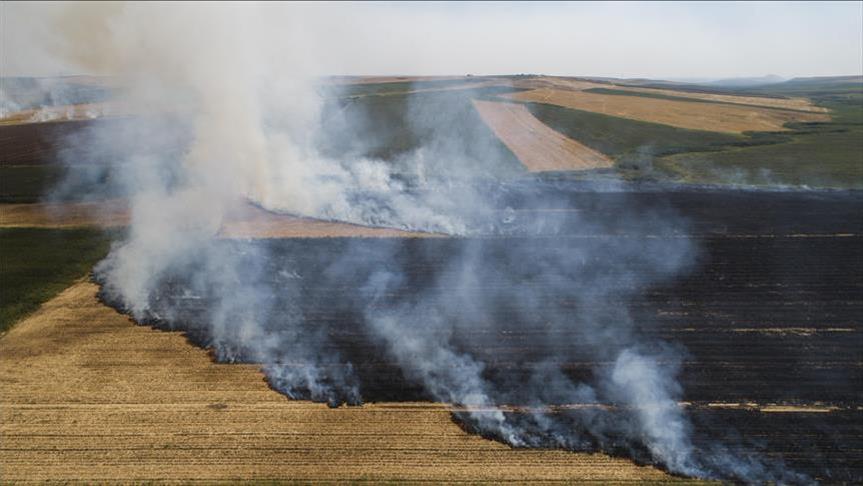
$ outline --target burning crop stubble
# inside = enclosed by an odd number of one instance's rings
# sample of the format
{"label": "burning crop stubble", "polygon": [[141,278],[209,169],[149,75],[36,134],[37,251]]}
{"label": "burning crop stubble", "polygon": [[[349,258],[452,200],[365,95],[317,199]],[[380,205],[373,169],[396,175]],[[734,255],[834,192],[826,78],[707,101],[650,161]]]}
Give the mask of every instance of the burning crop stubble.
{"label": "burning crop stubble", "polygon": [[[222,361],[260,362],[272,386],[291,397],[358,405],[363,399],[362,381],[351,359],[335,345],[331,325],[316,321],[303,304],[317,297],[291,263],[299,256],[273,242],[249,243],[216,239],[227,209],[246,198],[270,210],[367,225],[443,233],[458,237],[436,272],[416,272],[408,268],[432,257],[417,242],[383,241],[371,248],[357,240],[333,253],[319,247],[314,271],[326,286],[350,286],[353,297],[333,304],[359,320],[346,321],[397,364],[405,380],[420,387],[429,398],[465,408],[455,413],[471,429],[517,447],[561,447],[574,450],[606,450],[653,462],[676,474],[719,479],[794,481],[805,479],[777,464],[724,452],[721,446],[695,447],[692,426],[678,402],[682,392],[676,377],[681,350],[641,332],[650,323],[634,319],[625,303],[634,296],[691,270],[697,249],[685,235],[687,223],[666,207],[637,208],[621,190],[614,222],[586,213],[564,223],[552,213],[525,219],[500,203],[515,193],[527,207],[557,207],[566,202],[537,188],[519,189],[475,169],[478,154],[475,138],[455,135],[449,127],[430,128],[424,114],[460,110],[427,102],[436,98],[414,97],[409,113],[424,145],[389,161],[371,158],[339,159],[322,156],[313,143],[320,107],[301,29],[302,8],[276,17],[266,10],[228,5],[200,9],[190,5],[171,6],[173,16],[141,3],[86,16],[85,23],[99,22],[104,49],[76,50],[70,60],[122,74],[130,83],[128,103],[175,114],[193,135],[178,158],[135,149],[142,133],[156,142],[176,139],[175,129],[143,119],[131,130],[113,131],[108,127],[75,141],[95,152],[124,153],[125,175],[120,185],[130,199],[130,232],[95,269],[103,299],[143,322],[186,331]],[[527,378],[491,380],[485,372],[491,359],[464,338],[480,327],[494,327],[507,318],[544,328],[542,359]],[[619,412],[589,407],[561,417],[540,411],[514,417],[501,407],[508,404],[573,404],[614,404]],[[557,363],[576,357],[598,363],[587,380],[575,381],[563,373]],[[675,235],[667,238],[604,238],[558,239],[572,224],[584,235]],[[563,346],[553,338],[563,329],[576,329],[577,337]],[[66,33],[71,46],[83,40],[79,29]],[[618,191],[615,183],[587,190]]]}

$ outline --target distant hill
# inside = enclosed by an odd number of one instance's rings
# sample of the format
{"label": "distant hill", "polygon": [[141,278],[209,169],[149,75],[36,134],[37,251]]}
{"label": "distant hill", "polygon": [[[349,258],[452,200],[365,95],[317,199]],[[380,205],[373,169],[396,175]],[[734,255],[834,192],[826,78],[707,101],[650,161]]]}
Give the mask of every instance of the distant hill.
{"label": "distant hill", "polygon": [[841,87],[846,87],[850,85],[858,85],[863,83],[863,75],[856,75],[852,76],[834,76],[812,77],[797,77],[775,86],[779,88],[810,88]]}
{"label": "distant hill", "polygon": [[859,83],[863,82],[863,75],[853,75],[849,76],[829,76],[807,77],[794,77],[786,83],[794,83],[798,84],[811,83],[822,83],[826,82],[837,83]]}
{"label": "distant hill", "polygon": [[859,75],[851,76],[797,77],[781,83],[750,88],[753,92],[762,90],[777,94],[781,94],[789,96],[815,96],[823,98],[825,96],[851,94],[859,98],[861,89],[863,89],[863,76]]}
{"label": "distant hill", "polygon": [[710,86],[726,87],[730,88],[749,87],[761,86],[782,83],[786,79],[773,74],[759,77],[747,77],[731,78],[699,83],[694,83]]}

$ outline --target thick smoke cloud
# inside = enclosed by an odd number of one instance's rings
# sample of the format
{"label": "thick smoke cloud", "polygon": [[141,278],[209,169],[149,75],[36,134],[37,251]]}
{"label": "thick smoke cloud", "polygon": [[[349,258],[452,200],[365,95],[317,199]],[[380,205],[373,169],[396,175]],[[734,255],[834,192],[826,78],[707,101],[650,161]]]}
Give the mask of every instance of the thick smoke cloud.
{"label": "thick smoke cloud", "polygon": [[[565,212],[520,213],[506,204],[514,197],[526,208],[565,208],[566,201],[511,181],[501,181],[492,168],[503,166],[493,147],[477,147],[477,137],[457,137],[440,122],[467,116],[424,96],[413,97],[408,111],[410,123],[424,136],[422,145],[391,160],[366,156],[339,157],[326,154],[317,143],[321,120],[322,101],[303,39],[302,15],[269,16],[267,10],[234,5],[176,6],[133,4],[101,11],[90,5],[77,30],[64,33],[72,45],[81,40],[85,49],[61,53],[67,61],[120,76],[128,88],[123,99],[141,116],[117,125],[105,124],[73,141],[89,150],[85,156],[106,159],[121,169],[112,188],[130,199],[131,227],[95,271],[104,299],[143,322],[184,330],[223,361],[260,362],[272,386],[291,397],[350,404],[360,404],[365,393],[354,363],[337,348],[331,328],[306,313],[317,287],[352,287],[353,297],[337,303],[363,335],[431,398],[455,405],[457,417],[470,429],[518,447],[554,447],[621,452],[679,474],[730,479],[790,479],[756,461],[749,463],[717,449],[696,449],[690,424],[678,403],[683,393],[675,378],[681,355],[672,345],[645,340],[625,303],[634,295],[690,269],[697,249],[683,236],[686,225],[671,213],[638,210],[608,223],[599,215],[559,216]],[[249,200],[267,209],[339,221],[441,233],[459,238],[443,252],[432,243],[348,241],[333,251],[329,242],[300,255],[290,243],[219,240],[218,231],[232,208]],[[479,330],[493,330],[502,319],[515,319],[539,330],[542,355],[530,357],[533,369],[527,377],[489,376],[491,357],[470,340]],[[577,357],[597,364],[591,380],[574,381],[558,364]],[[416,258],[445,259],[429,274],[409,269]],[[318,262],[315,275],[293,263],[300,257]],[[664,235],[660,238],[609,238],[620,231],[634,235]],[[364,121],[368,132],[379,122],[373,118]],[[623,191],[612,181],[601,190]],[[527,407],[521,414],[506,409],[511,405]],[[92,32],[100,33],[98,46],[91,42]]]}

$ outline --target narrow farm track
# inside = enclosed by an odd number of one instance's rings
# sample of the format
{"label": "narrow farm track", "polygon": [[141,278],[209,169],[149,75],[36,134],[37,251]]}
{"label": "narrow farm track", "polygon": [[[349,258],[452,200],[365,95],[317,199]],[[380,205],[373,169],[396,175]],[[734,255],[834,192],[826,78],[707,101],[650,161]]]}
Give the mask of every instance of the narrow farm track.
{"label": "narrow farm track", "polygon": [[674,479],[657,470],[599,454],[575,454],[561,451],[517,450],[464,432],[453,422],[446,406],[432,403],[382,403],[331,409],[322,404],[289,400],[269,388],[255,365],[214,364],[205,351],[190,345],[180,333],[158,331],[135,324],[97,301],[95,284],[82,280],[59,295],[0,339],[0,481],[161,482],[264,480],[327,481],[452,481],[489,482],[539,480],[554,481],[633,481]]}

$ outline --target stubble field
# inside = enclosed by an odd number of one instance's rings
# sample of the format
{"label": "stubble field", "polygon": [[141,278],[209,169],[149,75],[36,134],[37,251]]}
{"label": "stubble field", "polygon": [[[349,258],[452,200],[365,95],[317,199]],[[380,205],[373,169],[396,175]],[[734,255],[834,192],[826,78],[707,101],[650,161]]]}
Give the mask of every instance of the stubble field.
{"label": "stubble field", "polygon": [[552,104],[564,107],[688,129],[735,133],[741,133],[749,131],[782,131],[787,122],[825,122],[830,120],[828,115],[821,113],[802,112],[714,103],[698,103],[634,96],[622,96],[592,93],[585,91],[566,91],[542,88],[534,90],[506,95],[510,99],[522,101]]}
{"label": "stubble field", "polygon": [[547,481],[665,481],[674,479],[657,470],[599,454],[574,454],[562,451],[516,450],[465,432],[454,423],[445,405],[424,402],[382,403],[332,409],[323,404],[289,400],[268,387],[256,365],[215,364],[205,351],[192,346],[179,332],[162,332],[138,325],[97,301],[95,284],[83,280],[69,288],[0,339],[0,416],[0,469],[3,481],[165,482],[255,480],[302,481],[466,481],[470,482]]}

